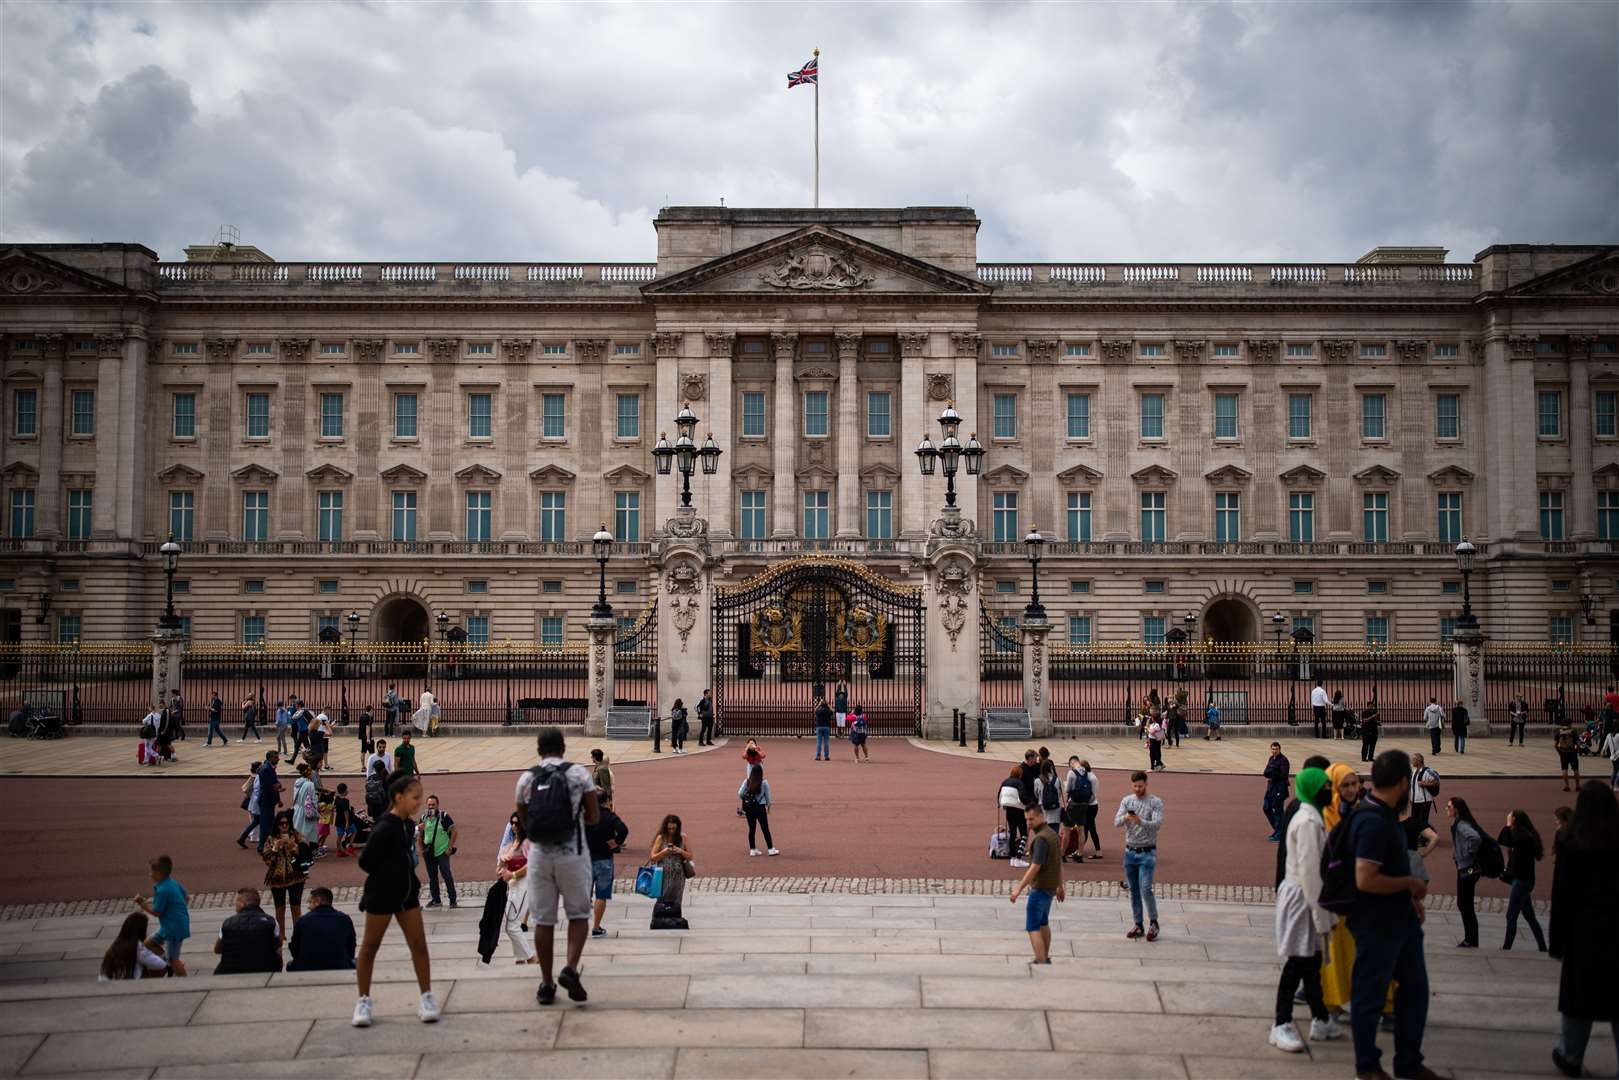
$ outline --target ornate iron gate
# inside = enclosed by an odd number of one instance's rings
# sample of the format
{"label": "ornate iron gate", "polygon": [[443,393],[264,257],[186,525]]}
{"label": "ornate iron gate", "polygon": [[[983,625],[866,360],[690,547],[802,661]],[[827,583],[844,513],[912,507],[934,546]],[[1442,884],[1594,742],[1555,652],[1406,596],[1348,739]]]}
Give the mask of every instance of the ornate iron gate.
{"label": "ornate iron gate", "polygon": [[713,604],[713,699],[720,729],[730,735],[811,735],[815,694],[822,691],[830,703],[839,681],[848,685],[850,705],[864,708],[872,734],[911,735],[919,731],[924,709],[924,612],[920,589],[899,585],[875,574],[853,560],[811,556],[785,562],[735,587],[716,589]]}

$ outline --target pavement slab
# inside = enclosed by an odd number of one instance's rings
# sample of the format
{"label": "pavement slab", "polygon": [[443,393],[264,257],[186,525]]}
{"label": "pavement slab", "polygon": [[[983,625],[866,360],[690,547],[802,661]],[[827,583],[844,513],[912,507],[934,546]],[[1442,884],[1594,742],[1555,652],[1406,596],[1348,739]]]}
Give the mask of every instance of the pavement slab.
{"label": "pavement slab", "polygon": [[[166,1066],[157,1068],[151,1080],[218,1080],[222,1077],[230,1077],[234,1080],[310,1080],[312,1065],[308,1059],[288,1059],[284,1060],[253,1060],[189,1066]],[[341,1069],[344,1080],[400,1080],[413,1074],[418,1064],[417,1054],[349,1054],[343,1056]]]}
{"label": "pavement slab", "polygon": [[989,1050],[951,1050],[933,1049],[928,1052],[931,1080],[980,1080],[985,1077],[1016,1077],[1020,1080],[1074,1080],[1079,1077],[1104,1077],[1110,1080],[1184,1080],[1186,1073],[1180,1058],[1174,1055],[1130,1055],[993,1049]]}
{"label": "pavement slab", "polygon": [[421,1023],[412,1014],[380,1016],[370,1029],[354,1029],[349,1024],[350,1007],[338,1018],[318,1019],[298,1050],[299,1059],[341,1057],[351,1053],[454,1053],[466,1051],[498,1051],[516,1055],[553,1046],[560,1022],[559,1013],[538,1010],[520,1016],[502,1012],[445,1014],[434,1024]]}
{"label": "pavement slab", "polygon": [[718,1049],[687,1047],[679,1051],[675,1073],[676,1079],[750,1080],[766,1074],[776,1080],[830,1080],[834,1078],[869,1078],[873,1080],[925,1080],[930,1076],[928,1055],[921,1051],[881,1050],[835,1050],[819,1048],[773,1049],[763,1056],[756,1050]]}
{"label": "pavement slab", "polygon": [[311,1027],[311,1020],[250,1022],[192,1027],[130,1027],[111,1035],[100,1031],[50,1034],[28,1062],[23,1075],[42,1073],[77,1073],[95,1069],[115,1061],[127,1067],[178,1065],[213,1065],[236,1060],[291,1058]]}
{"label": "pavement slab", "polygon": [[592,1048],[529,1051],[519,1054],[486,1052],[430,1053],[422,1056],[416,1075],[429,1078],[454,1078],[458,1080],[477,1080],[481,1078],[512,1078],[516,1080],[648,1080],[666,1080],[676,1075],[676,1051],[672,1049],[622,1049]]}
{"label": "pavement slab", "polygon": [[913,1048],[972,1048],[979,1045],[992,1027],[994,1041],[1000,1045],[1043,1049],[1052,1046],[1044,1015],[1036,1011],[996,1014],[992,1025],[986,1023],[982,1013],[972,1009],[897,1009],[869,1010],[852,1008],[815,1010],[805,1017],[804,1040],[806,1046],[824,1047]]}
{"label": "pavement slab", "polygon": [[607,1011],[592,1013],[582,1009],[563,1013],[562,1028],[556,1044],[560,1048],[612,1045],[650,1047],[803,1047],[805,1015],[801,1009],[712,1009]]}

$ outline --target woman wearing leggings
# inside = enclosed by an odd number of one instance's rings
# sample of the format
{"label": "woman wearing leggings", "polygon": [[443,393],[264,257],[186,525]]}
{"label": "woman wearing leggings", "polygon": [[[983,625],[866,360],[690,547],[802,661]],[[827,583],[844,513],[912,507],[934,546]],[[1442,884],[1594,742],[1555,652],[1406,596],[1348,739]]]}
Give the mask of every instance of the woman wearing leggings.
{"label": "woman wearing leggings", "polygon": [[1012,866],[1022,864],[1022,846],[1027,840],[1028,830],[1023,807],[1024,803],[1021,786],[1022,766],[1015,764],[1011,767],[1010,776],[1003,780],[998,792],[998,805],[1004,812],[1008,826],[1008,854]]}

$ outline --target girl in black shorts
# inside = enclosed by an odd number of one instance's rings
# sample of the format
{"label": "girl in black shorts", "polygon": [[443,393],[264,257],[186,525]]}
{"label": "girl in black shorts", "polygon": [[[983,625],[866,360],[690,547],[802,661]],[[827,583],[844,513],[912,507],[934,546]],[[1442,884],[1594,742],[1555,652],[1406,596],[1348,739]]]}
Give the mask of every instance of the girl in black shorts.
{"label": "girl in black shorts", "polygon": [[417,1017],[427,1024],[439,1019],[440,1009],[431,990],[430,962],[419,900],[420,882],[412,866],[413,816],[422,801],[422,787],[415,775],[395,772],[387,781],[388,809],[376,823],[358,862],[366,877],[359,906],[366,916],[356,964],[358,998],[351,1025],[366,1028],[372,1023],[371,979],[375,959],[390,922],[396,919],[406,939],[421,994]]}

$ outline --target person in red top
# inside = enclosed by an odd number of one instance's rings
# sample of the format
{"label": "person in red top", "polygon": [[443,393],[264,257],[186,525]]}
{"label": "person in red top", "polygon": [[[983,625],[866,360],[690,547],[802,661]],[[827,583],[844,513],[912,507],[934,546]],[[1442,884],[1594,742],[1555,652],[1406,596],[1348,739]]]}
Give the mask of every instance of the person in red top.
{"label": "person in red top", "polygon": [[742,756],[746,764],[745,775],[750,774],[753,766],[761,763],[766,756],[764,752],[758,748],[756,740],[750,738],[747,742]]}

